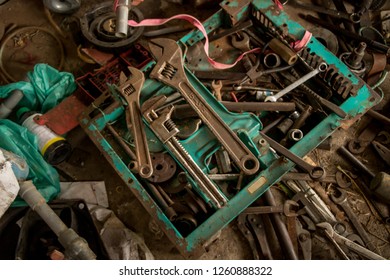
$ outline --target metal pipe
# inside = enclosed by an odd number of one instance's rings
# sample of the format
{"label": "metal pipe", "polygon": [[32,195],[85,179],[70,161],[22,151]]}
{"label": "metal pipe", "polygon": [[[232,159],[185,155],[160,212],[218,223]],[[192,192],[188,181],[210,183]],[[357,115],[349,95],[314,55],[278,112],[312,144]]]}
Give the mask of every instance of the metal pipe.
{"label": "metal pipe", "polygon": [[133,160],[137,160],[135,159],[137,158],[135,154],[129,147],[116,130],[109,124],[108,123],[107,127],[110,132],[115,139],[118,143],[124,150],[129,157]]}
{"label": "metal pipe", "polygon": [[[278,213],[272,213],[274,214],[270,214],[272,219],[274,223],[275,229],[281,242],[281,244],[288,258],[292,260],[298,260],[298,258],[297,254],[294,250],[293,244],[292,243],[291,238],[288,233],[287,229],[280,216]],[[276,206],[276,202],[274,197],[271,191],[267,190],[264,194],[264,197],[267,203],[271,206]]]}
{"label": "metal pipe", "polygon": [[12,91],[7,99],[1,104],[0,105],[0,119],[4,119],[7,118],[12,111],[14,109],[24,96],[23,92],[20,90],[17,89]]}
{"label": "metal pipe", "polygon": [[53,231],[61,244],[65,249],[68,256],[73,259],[83,259],[92,260],[96,259],[96,255],[94,253],[89,247],[85,239],[81,238],[73,229],[67,227],[63,221],[58,216],[50,207],[31,181],[26,181],[20,184],[20,188],[19,195],[23,198],[33,211],[37,212],[39,215]]}
{"label": "metal pipe", "polygon": [[[293,111],[297,108],[294,102],[272,102],[274,103],[268,102],[234,102],[222,101],[221,103],[225,106],[227,110],[234,112],[250,111],[250,112],[273,111]],[[185,104],[181,105],[176,105],[174,108],[174,118],[179,119],[193,117],[197,116],[196,112],[192,108],[189,104]]]}
{"label": "metal pipe", "polygon": [[368,110],[367,115],[368,115],[377,120],[381,122],[386,125],[390,125],[390,118],[388,118],[385,116],[379,113],[378,112],[371,109],[372,110]]}
{"label": "metal pipe", "polygon": [[130,3],[129,0],[119,0],[116,9],[116,23],[115,25],[116,29],[115,36],[119,38],[126,38],[128,33],[128,21],[129,7]]}
{"label": "metal pipe", "polygon": [[367,174],[372,178],[375,177],[375,174],[370,170],[360,161],[351,153],[343,146],[341,146],[337,151],[342,155],[346,157],[349,161],[353,163],[355,167],[356,167]]}
{"label": "metal pipe", "polygon": [[171,207],[169,205],[157,188],[153,184],[149,183],[145,184],[145,185],[151,193],[154,198],[160,206],[162,209],[164,213],[170,221],[172,221],[176,219],[178,215],[177,214],[175,210]]}
{"label": "metal pipe", "polygon": [[269,68],[275,68],[280,66],[281,64],[281,60],[279,55],[275,53],[270,53],[266,55],[265,54],[264,61],[264,65]]}

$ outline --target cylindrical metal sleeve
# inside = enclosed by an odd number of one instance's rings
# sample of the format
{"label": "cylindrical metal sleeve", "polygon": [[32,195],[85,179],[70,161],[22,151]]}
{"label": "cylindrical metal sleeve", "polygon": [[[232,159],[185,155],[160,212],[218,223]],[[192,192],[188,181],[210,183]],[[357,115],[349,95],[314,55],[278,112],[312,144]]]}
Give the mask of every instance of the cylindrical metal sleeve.
{"label": "cylindrical metal sleeve", "polygon": [[293,64],[297,61],[298,57],[296,53],[286,45],[279,40],[275,38],[271,40],[269,44],[270,49],[271,49],[283,59],[288,65],[292,65]]}

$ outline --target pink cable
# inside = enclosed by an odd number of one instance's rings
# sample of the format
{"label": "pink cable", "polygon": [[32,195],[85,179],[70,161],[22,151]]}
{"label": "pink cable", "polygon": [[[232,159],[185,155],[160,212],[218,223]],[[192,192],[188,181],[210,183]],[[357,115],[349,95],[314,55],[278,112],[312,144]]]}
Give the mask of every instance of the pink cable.
{"label": "pink cable", "polygon": [[291,44],[291,46],[294,50],[298,52],[299,51],[308,44],[312,37],[312,33],[306,30],[304,35],[302,39],[295,42]]}
{"label": "pink cable", "polygon": [[171,17],[167,19],[147,19],[143,20],[139,23],[132,20],[128,20],[128,24],[133,27],[146,26],[157,26],[162,25],[172,20],[176,19],[180,19],[185,20],[189,22],[202,32],[205,38],[204,50],[207,56],[208,61],[214,68],[219,69],[226,69],[234,67],[243,57],[245,55],[251,53],[256,53],[260,52],[260,48],[256,48],[246,52],[242,53],[236,60],[233,64],[226,64],[214,61],[213,59],[209,57],[209,41],[206,30],[201,22],[193,16],[184,14],[180,14]]}
{"label": "pink cable", "polygon": [[283,10],[284,8],[282,4],[281,4],[279,0],[274,0],[274,2],[278,7],[280,10]]}

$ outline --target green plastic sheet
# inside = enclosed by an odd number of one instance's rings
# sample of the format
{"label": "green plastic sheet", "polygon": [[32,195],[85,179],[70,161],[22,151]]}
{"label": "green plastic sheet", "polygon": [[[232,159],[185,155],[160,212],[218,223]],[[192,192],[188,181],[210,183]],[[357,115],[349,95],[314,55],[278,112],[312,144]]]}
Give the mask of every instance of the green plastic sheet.
{"label": "green plastic sheet", "polygon": [[19,104],[20,107],[26,107],[34,111],[44,113],[55,107],[58,104],[65,98],[75,91],[76,85],[74,77],[71,73],[65,72],[60,72],[54,68],[46,64],[36,64],[33,71],[28,73],[27,76],[29,80],[28,82],[24,81],[13,83],[0,87],[0,98],[7,98],[12,91],[16,89],[22,90],[25,95]]}
{"label": "green plastic sheet", "polygon": [[[0,120],[0,147],[17,155],[25,159],[29,167],[29,172],[27,180],[32,180],[34,184],[45,199],[49,201],[56,197],[60,191],[59,177],[57,171],[49,164],[45,161],[39,150],[36,136],[23,127],[9,120]],[[14,207],[28,205],[20,198],[18,196],[11,206]]]}

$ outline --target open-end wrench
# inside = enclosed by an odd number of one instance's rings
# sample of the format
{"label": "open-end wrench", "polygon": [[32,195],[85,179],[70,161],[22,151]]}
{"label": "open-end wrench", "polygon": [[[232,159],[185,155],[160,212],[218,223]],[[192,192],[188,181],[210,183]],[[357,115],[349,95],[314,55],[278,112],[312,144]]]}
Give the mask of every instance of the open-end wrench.
{"label": "open-end wrench", "polygon": [[294,82],[277,93],[271,96],[267,96],[265,99],[265,102],[276,102],[277,100],[293,90],[304,83],[308,80],[312,78],[322,72],[325,72],[327,69],[327,64],[323,62],[324,63],[320,63],[318,67],[300,78]]}
{"label": "open-end wrench", "polygon": [[221,90],[223,86],[223,84],[221,80],[216,80],[218,81],[213,80],[211,84],[211,86],[213,90],[217,100],[220,101],[222,101],[222,97]]}
{"label": "open-end wrench", "polygon": [[[242,52],[246,52],[250,50],[251,49],[250,44],[250,38],[246,33],[242,32],[238,34],[240,35],[233,36],[232,41],[232,46],[237,49],[241,50]],[[242,62],[243,60],[243,65],[246,71],[249,71],[253,66],[253,64],[248,56],[244,56]]]}
{"label": "open-end wrench", "polygon": [[341,206],[344,211],[348,217],[350,221],[355,228],[365,244],[371,251],[377,251],[377,248],[373,245],[372,240],[358,219],[358,218],[351,208],[347,200],[347,196],[346,191],[338,187],[338,191],[341,195],[331,194],[331,198],[333,202]]}
{"label": "open-end wrench", "polygon": [[215,208],[222,208],[227,201],[225,197],[218,188],[208,177],[196,163],[175,136],[179,131],[171,119],[171,117],[173,110],[173,106],[172,106],[161,111],[157,114],[155,110],[165,103],[166,99],[166,96],[159,96],[154,98],[150,99],[143,103],[142,110],[142,114],[150,125],[150,127],[159,139],[159,140],[165,144],[170,153],[174,155],[175,157],[183,167],[190,175],[196,183],[202,195],[206,197],[208,203],[209,201]]}
{"label": "open-end wrench", "polygon": [[255,206],[249,207],[242,212],[245,214],[263,214],[278,213],[282,213],[287,217],[295,217],[299,215],[299,213],[293,210],[294,206],[295,208],[299,207],[299,205],[296,201],[290,200],[286,200],[284,204],[283,205],[275,206]]}
{"label": "open-end wrench", "polygon": [[142,88],[145,80],[143,72],[133,67],[128,67],[131,74],[129,77],[126,77],[123,72],[120,75],[120,82],[118,88],[118,90],[127,103],[126,118],[127,127],[133,137],[136,151],[136,162],[131,163],[132,169],[139,173],[140,176],[144,178],[149,178],[153,172],[153,168],[143,123],[141,118],[139,101]]}
{"label": "open-end wrench", "polygon": [[206,101],[200,93],[196,91],[187,78],[184,68],[182,55],[182,51],[178,44],[173,40],[165,38],[159,38],[150,41],[150,49],[157,62],[150,74],[150,77],[158,80],[178,90],[192,107],[229,154],[232,159],[240,170],[246,175],[252,175],[256,173],[260,166],[258,159],[213,109]]}
{"label": "open-end wrench", "polygon": [[[367,249],[352,241],[347,238],[342,236],[335,232],[335,231],[332,226],[328,223],[324,222],[325,223],[320,223],[316,225],[318,227],[324,229],[326,236],[331,240],[333,244],[342,245],[346,246],[349,249],[353,251],[363,257],[374,260],[386,260],[386,259],[379,255]],[[347,259],[349,259],[348,256]],[[346,254],[344,257],[345,258]]]}
{"label": "open-end wrench", "polygon": [[289,150],[274,140],[263,133],[261,132],[261,136],[268,142],[271,148],[272,148],[278,153],[289,159],[307,172],[313,180],[317,180],[326,176],[326,174],[324,168],[319,166],[314,166],[308,163],[298,156],[293,153]]}

